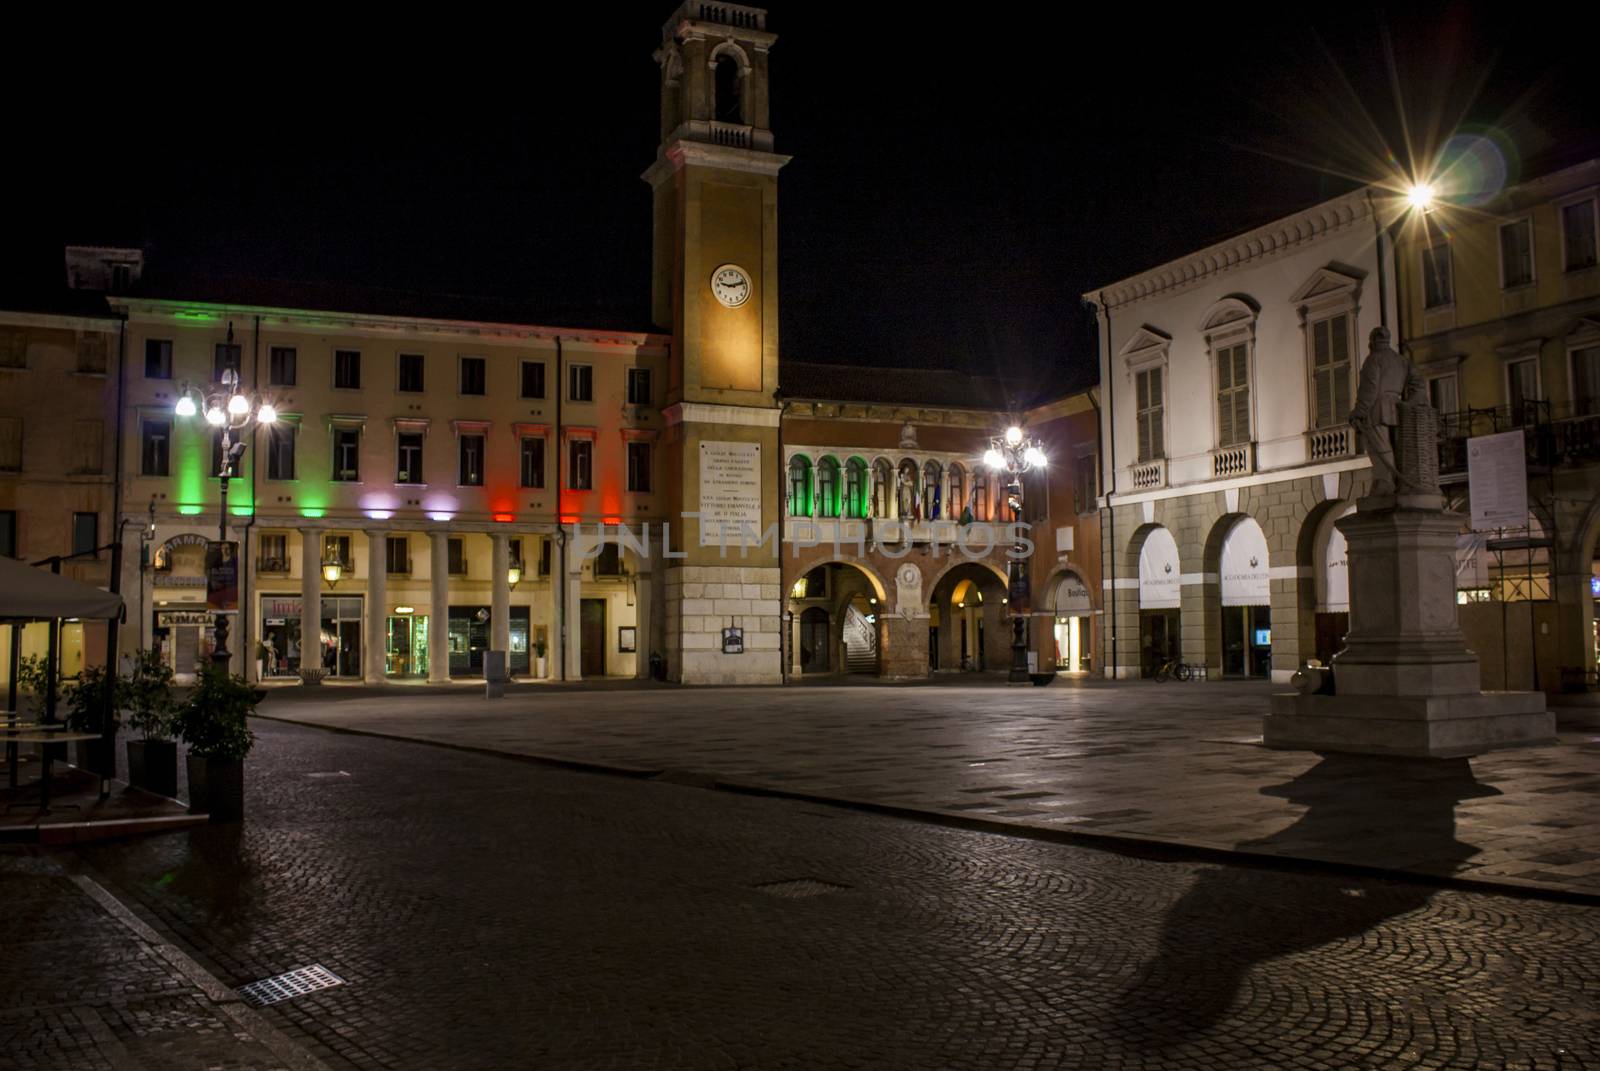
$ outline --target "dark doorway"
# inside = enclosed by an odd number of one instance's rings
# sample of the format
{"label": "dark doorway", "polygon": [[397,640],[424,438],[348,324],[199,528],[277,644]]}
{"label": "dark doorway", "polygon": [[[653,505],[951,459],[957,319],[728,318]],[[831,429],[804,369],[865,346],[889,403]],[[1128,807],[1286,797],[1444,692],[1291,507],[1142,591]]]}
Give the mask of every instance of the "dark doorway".
{"label": "dark doorway", "polygon": [[1180,610],[1140,610],[1141,659],[1141,677],[1151,678],[1157,669],[1167,661],[1177,659],[1180,651]]}
{"label": "dark doorway", "polygon": [[1222,608],[1222,669],[1225,677],[1269,677],[1271,666],[1270,652],[1271,638],[1270,606],[1233,606]]}
{"label": "dark doorway", "polygon": [[582,599],[580,609],[581,631],[581,661],[580,672],[583,677],[601,677],[605,675],[605,658],[606,624],[605,599]]}
{"label": "dark doorway", "polygon": [[822,607],[812,607],[803,611],[801,618],[800,637],[801,666],[803,673],[825,673],[830,671],[829,614]]}

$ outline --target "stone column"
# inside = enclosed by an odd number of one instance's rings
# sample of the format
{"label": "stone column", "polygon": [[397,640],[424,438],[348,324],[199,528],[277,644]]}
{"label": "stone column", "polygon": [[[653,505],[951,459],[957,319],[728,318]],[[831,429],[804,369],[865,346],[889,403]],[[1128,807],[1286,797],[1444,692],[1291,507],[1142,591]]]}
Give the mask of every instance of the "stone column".
{"label": "stone column", "polygon": [[367,565],[368,569],[367,590],[366,634],[364,652],[364,681],[370,685],[386,682],[387,604],[387,574],[386,531],[368,530],[366,534],[368,541]]}
{"label": "stone column", "polygon": [[564,659],[567,680],[574,681],[582,679],[581,590],[583,561],[574,539],[568,546],[568,569],[566,575],[561,578],[563,617],[565,628],[565,643],[561,655]]}
{"label": "stone column", "polygon": [[492,550],[491,559],[491,590],[490,649],[502,653],[507,660],[507,672],[509,676],[510,616],[510,589],[507,575],[510,563],[509,550],[509,536],[501,532],[491,533]]}
{"label": "stone column", "polygon": [[445,683],[449,681],[448,614],[448,564],[448,532],[440,530],[429,532],[430,550],[429,673],[429,683]]}
{"label": "stone column", "polygon": [[641,680],[650,678],[650,655],[657,649],[653,637],[651,573],[643,572],[635,576],[636,642],[636,677]]}
{"label": "stone column", "polygon": [[322,534],[320,530],[303,528],[299,531],[302,542],[302,607],[301,630],[301,667],[322,667],[321,631],[321,544]]}

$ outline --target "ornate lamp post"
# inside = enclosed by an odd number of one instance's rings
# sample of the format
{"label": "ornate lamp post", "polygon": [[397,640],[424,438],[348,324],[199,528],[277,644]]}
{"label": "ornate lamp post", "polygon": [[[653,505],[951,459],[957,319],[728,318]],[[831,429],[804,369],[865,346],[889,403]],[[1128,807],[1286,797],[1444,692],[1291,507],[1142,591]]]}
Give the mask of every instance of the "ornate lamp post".
{"label": "ornate lamp post", "polygon": [[[178,417],[185,418],[202,414],[207,424],[220,434],[220,483],[219,542],[226,544],[228,483],[234,472],[234,466],[245,451],[248,436],[258,425],[271,425],[277,421],[276,409],[271,403],[241,391],[238,372],[231,368],[224,368],[220,382],[204,390],[185,383],[173,410]],[[215,614],[213,663],[225,673],[231,658],[227,645],[229,627],[225,613],[220,610]]]}
{"label": "ornate lamp post", "polygon": [[1026,472],[1045,468],[1048,462],[1039,441],[1025,435],[1020,426],[1012,425],[1000,436],[993,438],[983,458],[984,465],[997,474],[1004,473],[1007,478],[1006,494],[1017,536],[1008,563],[1008,599],[1012,628],[1012,662],[1008,677],[1009,683],[1030,683],[1027,661],[1026,620],[1030,607],[1029,588],[1022,521],[1023,490],[1021,478]]}

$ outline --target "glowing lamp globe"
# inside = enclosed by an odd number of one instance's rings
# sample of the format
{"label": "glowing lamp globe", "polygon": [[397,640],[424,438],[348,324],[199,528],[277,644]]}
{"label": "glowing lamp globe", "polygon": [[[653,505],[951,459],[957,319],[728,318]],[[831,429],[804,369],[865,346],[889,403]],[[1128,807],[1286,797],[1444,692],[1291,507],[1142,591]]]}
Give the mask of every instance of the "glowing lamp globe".
{"label": "glowing lamp globe", "polygon": [[175,412],[178,417],[191,417],[195,415],[197,411],[197,407],[193,398],[187,395],[179,398],[175,406]]}
{"label": "glowing lamp globe", "polygon": [[1022,441],[1023,435],[1021,428],[1014,425],[1007,428],[1005,434],[1005,440],[1007,444],[1014,447],[1019,445]]}
{"label": "glowing lamp globe", "polygon": [[259,422],[265,424],[270,424],[275,423],[277,416],[274,406],[269,403],[263,403],[259,408],[257,416]]}
{"label": "glowing lamp globe", "polygon": [[1029,446],[1024,453],[1024,460],[1027,465],[1034,468],[1042,468],[1046,466],[1047,462],[1047,458],[1041,449],[1035,446]]}
{"label": "glowing lamp globe", "polygon": [[227,406],[227,410],[230,415],[237,416],[243,416],[248,412],[249,406],[248,400],[242,395],[234,394],[229,399]]}
{"label": "glowing lamp globe", "polygon": [[1004,459],[997,449],[989,448],[983,456],[983,463],[990,468],[997,471],[1004,469],[1005,465]]}
{"label": "glowing lamp globe", "polygon": [[1420,183],[1411,186],[1407,192],[1406,199],[1412,208],[1426,212],[1432,207],[1435,196],[1435,189],[1431,184]]}
{"label": "glowing lamp globe", "polygon": [[225,415],[220,407],[212,406],[206,410],[205,417],[208,423],[215,426],[220,426],[224,424],[226,420]]}

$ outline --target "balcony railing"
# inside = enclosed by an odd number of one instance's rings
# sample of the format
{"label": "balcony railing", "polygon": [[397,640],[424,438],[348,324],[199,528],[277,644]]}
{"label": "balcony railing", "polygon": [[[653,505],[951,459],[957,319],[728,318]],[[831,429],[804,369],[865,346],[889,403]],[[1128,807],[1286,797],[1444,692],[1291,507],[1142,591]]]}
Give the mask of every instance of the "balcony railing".
{"label": "balcony railing", "polygon": [[1333,427],[1314,429],[1307,433],[1307,460],[1314,463],[1346,458],[1354,453],[1355,436],[1352,428],[1347,425],[1338,425]]}
{"label": "balcony railing", "polygon": [[257,561],[257,571],[261,573],[289,573],[289,567],[286,559],[275,557],[260,557]]}
{"label": "balcony railing", "polygon": [[1166,464],[1165,459],[1157,459],[1152,461],[1140,463],[1132,469],[1132,483],[1135,490],[1148,490],[1163,487],[1166,482]]}
{"label": "balcony railing", "polygon": [[1218,478],[1236,477],[1250,474],[1254,468],[1254,452],[1252,443],[1244,443],[1238,445],[1220,448],[1213,452],[1213,477]]}

